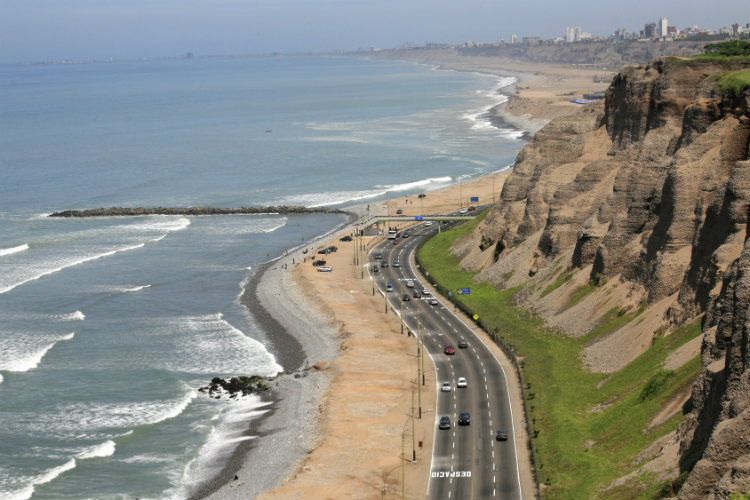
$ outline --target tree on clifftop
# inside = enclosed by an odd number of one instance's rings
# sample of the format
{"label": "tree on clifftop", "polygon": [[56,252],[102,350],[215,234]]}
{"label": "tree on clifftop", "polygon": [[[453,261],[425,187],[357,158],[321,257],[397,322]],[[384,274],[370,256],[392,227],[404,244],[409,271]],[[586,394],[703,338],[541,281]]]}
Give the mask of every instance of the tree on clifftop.
{"label": "tree on clifftop", "polygon": [[733,41],[704,45],[704,53],[710,55],[729,57],[738,56],[750,56],[750,42],[746,40],[735,40]]}

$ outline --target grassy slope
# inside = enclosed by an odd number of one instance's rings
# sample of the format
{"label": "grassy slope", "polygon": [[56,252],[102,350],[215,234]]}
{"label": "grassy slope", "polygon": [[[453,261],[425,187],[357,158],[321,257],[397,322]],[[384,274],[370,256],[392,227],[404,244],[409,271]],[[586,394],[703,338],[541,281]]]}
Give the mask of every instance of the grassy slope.
{"label": "grassy slope", "polygon": [[[692,384],[700,368],[700,360],[698,356],[676,371],[665,373],[661,366],[668,353],[701,333],[700,324],[695,323],[682,327],[666,337],[657,339],[649,350],[622,370],[610,375],[590,373],[582,365],[579,357],[585,343],[637,318],[642,311],[626,313],[612,309],[603,324],[583,338],[568,338],[546,329],[541,320],[512,305],[513,290],[499,291],[485,283],[474,283],[474,273],[460,270],[449,249],[453,241],[476,226],[480,219],[443,233],[426,243],[419,253],[420,261],[433,280],[449,289],[471,286],[471,295],[453,297],[464,302],[526,359],[523,363],[531,419],[538,434],[534,440],[539,466],[540,481],[546,484],[543,495],[549,499],[569,499],[600,498],[604,487],[633,469],[632,463],[636,455],[656,439],[675,429],[682,416],[681,412],[656,428],[647,429],[649,422],[669,400]],[[607,493],[608,498],[656,498],[662,484],[653,484],[649,477],[641,477],[644,485],[630,484]],[[598,404],[601,411],[592,411]]]}

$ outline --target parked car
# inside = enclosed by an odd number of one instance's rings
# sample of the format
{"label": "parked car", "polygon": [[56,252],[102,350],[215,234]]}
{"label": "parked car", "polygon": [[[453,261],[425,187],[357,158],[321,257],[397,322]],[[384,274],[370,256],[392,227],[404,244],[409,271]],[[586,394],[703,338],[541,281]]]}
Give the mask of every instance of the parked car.
{"label": "parked car", "polygon": [[327,265],[325,266],[321,266],[317,268],[317,271],[320,272],[332,272],[332,267]]}
{"label": "parked car", "polygon": [[507,430],[503,429],[499,429],[496,434],[496,440],[499,441],[506,441],[508,438]]}
{"label": "parked car", "polygon": [[467,348],[468,348],[469,345],[467,341],[463,339],[461,339],[458,343],[458,347],[462,349]]}
{"label": "parked car", "polygon": [[459,414],[458,423],[460,425],[470,425],[470,416],[469,412],[462,412]]}
{"label": "parked car", "polygon": [[459,377],[457,380],[457,387],[460,388],[466,388],[467,386],[467,379],[464,377]]}
{"label": "parked car", "polygon": [[446,345],[444,349],[444,353],[447,355],[454,355],[455,353],[455,349],[452,345],[448,344],[450,345]]}
{"label": "parked car", "polygon": [[347,235],[343,237],[338,241],[347,242],[352,241],[353,239],[351,236]]}
{"label": "parked car", "polygon": [[432,297],[429,301],[429,305],[434,305],[432,306],[439,305],[439,304],[438,300],[436,298]]}
{"label": "parked car", "polygon": [[449,417],[447,416],[443,416],[440,418],[439,425],[439,429],[445,430],[446,429],[450,429],[451,427],[451,422]]}
{"label": "parked car", "polygon": [[396,214],[399,215],[403,214],[403,210],[401,209],[397,209]]}
{"label": "parked car", "polygon": [[313,261],[312,265],[316,267],[319,266],[326,265],[326,261],[324,260],[319,260],[321,259]]}
{"label": "parked car", "polygon": [[452,386],[451,382],[443,382],[441,388],[441,392],[451,392],[452,390]]}
{"label": "parked car", "polygon": [[410,301],[410,298],[408,294],[404,293],[402,296],[402,301],[407,302],[405,301]]}

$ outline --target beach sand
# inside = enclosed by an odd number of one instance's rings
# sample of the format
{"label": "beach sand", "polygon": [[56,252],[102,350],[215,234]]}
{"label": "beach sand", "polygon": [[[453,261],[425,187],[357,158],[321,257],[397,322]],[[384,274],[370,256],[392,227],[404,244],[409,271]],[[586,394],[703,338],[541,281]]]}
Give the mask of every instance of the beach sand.
{"label": "beach sand", "polygon": [[[425,498],[435,423],[434,407],[438,388],[430,359],[425,357],[426,387],[416,392],[416,338],[401,334],[400,317],[386,305],[383,295],[374,288],[365,268],[355,264],[355,243],[337,241],[340,236],[352,232],[350,225],[305,247],[272,262],[249,286],[244,301],[255,314],[261,324],[275,343],[276,357],[287,370],[303,370],[277,378],[276,385],[266,396],[273,413],[247,432],[258,437],[237,452],[222,474],[207,490],[213,500],[234,499],[401,498],[402,492],[410,498]],[[520,91],[500,113],[520,112],[516,125],[532,133],[563,109],[572,112],[579,105],[567,105],[559,92],[546,87],[558,81],[566,94],[576,88],[586,92],[599,89],[574,68],[566,67],[556,73],[555,67],[536,67],[523,77]],[[394,214],[400,209],[406,215],[446,213],[467,206],[470,197],[477,196],[480,204],[490,203],[499,196],[507,171],[485,176],[474,182],[427,194],[426,198],[404,197],[370,205],[370,214]],[[522,412],[514,413],[524,498],[534,498],[535,491]],[[509,361],[487,336],[478,330],[481,339],[492,348],[508,374],[513,407],[521,409],[520,388]],[[315,249],[328,244],[338,245],[339,251],[325,257],[333,267],[332,273],[318,273],[311,265]],[[463,64],[453,69],[516,74],[521,71],[511,64],[504,67],[473,67]],[[412,400],[421,397],[423,419],[415,418],[412,431]],[[365,207],[353,207],[354,214],[365,214]],[[556,107],[547,102],[550,98],[560,103]],[[376,242],[367,238],[368,249]]]}

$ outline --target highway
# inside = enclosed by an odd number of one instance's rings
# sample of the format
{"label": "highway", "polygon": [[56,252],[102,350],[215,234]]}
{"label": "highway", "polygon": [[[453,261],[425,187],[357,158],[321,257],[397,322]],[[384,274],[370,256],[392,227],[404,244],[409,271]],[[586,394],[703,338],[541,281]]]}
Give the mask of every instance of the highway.
{"label": "highway", "polygon": [[[422,408],[422,418],[434,419],[435,436],[430,477],[427,494],[427,499],[499,499],[516,500],[522,497],[515,445],[514,419],[508,394],[506,375],[494,355],[454,313],[453,305],[442,297],[437,297],[439,305],[429,305],[431,295],[420,298],[412,297],[415,290],[422,291],[426,283],[411,267],[411,256],[420,240],[438,231],[437,224],[423,224],[407,229],[409,237],[385,241],[374,247],[369,254],[369,267],[376,285],[384,295],[390,307],[400,313],[403,309],[404,332],[408,330],[415,333],[415,352],[418,348],[417,333],[421,331],[426,353],[432,358],[436,371],[437,387],[431,384],[432,374],[428,373],[422,390],[437,391],[437,409]],[[460,412],[470,412],[470,425],[458,425]],[[450,429],[439,429],[438,425],[442,416],[450,417]],[[506,429],[508,437],[506,441],[496,441],[497,429]],[[467,378],[467,387],[459,388],[455,385],[459,377]],[[449,344],[455,347],[455,355],[444,354],[444,348]],[[444,382],[450,382],[451,392],[440,391]],[[457,347],[461,340],[469,345],[465,348]],[[411,296],[409,301],[402,301],[403,293]],[[392,284],[392,291],[386,292],[386,283]],[[374,264],[380,268],[379,272],[371,272]],[[406,287],[409,280],[413,281],[414,288]],[[387,267],[382,267],[383,260],[387,262]]]}

